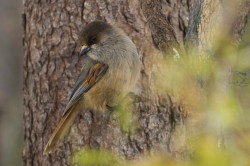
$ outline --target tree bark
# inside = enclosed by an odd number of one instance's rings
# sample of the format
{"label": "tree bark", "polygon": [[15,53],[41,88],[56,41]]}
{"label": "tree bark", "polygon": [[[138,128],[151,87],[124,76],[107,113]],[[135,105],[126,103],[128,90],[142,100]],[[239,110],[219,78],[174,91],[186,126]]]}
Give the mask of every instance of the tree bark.
{"label": "tree bark", "polygon": [[[152,75],[152,70],[155,66],[154,61],[154,52],[153,43],[159,48],[166,43],[176,39],[181,43],[188,24],[188,14],[193,1],[189,0],[153,1],[141,1],[117,0],[115,1],[85,0],[64,1],[24,0],[24,9],[23,20],[24,34],[23,41],[25,54],[24,59],[24,85],[23,89],[24,95],[24,138],[25,144],[23,152],[23,157],[24,165],[69,165],[69,158],[74,149],[82,147],[101,147],[106,148],[129,159],[135,158],[148,151],[155,149],[160,149],[165,152],[176,155],[182,153],[182,149],[172,136],[176,125],[183,125],[184,116],[180,105],[172,100],[170,96],[164,98],[160,98],[153,88]],[[134,113],[138,116],[139,130],[134,134],[122,133],[114,117],[109,122],[105,122],[104,118],[97,113],[90,110],[83,111],[77,118],[62,146],[60,146],[54,153],[44,156],[42,153],[45,145],[53,129],[59,120],[66,103],[67,103],[67,98],[78,76],[81,66],[81,62],[77,54],[77,36],[79,29],[88,23],[97,19],[104,20],[123,29],[127,33],[137,46],[142,62],[141,77],[137,85],[141,90],[139,94],[141,98],[141,102],[135,105]],[[152,9],[160,15],[163,20],[167,20],[172,25],[171,30],[171,34],[165,34],[165,31],[161,31],[163,27],[153,20],[149,18],[145,9],[150,2]]]}
{"label": "tree bark", "polygon": [[[152,150],[158,150],[176,156],[185,156],[185,150],[183,142],[175,136],[180,130],[185,132],[185,114],[183,108],[179,102],[175,100],[173,96],[161,96],[154,87],[154,70],[157,66],[156,61],[158,57],[155,49],[153,45],[160,49],[170,47],[170,43],[179,46],[182,46],[188,25],[188,17],[195,0],[155,0],[157,1],[143,0],[75,0],[71,1],[41,0],[23,0],[24,7],[23,20],[24,38],[23,36],[24,54],[24,85],[23,89],[24,95],[24,139],[25,143],[23,153],[23,157],[24,165],[70,165],[69,158],[75,149],[90,147],[99,147],[108,149],[128,159],[136,158],[142,154]],[[67,102],[68,97],[80,71],[82,62],[78,56],[77,36],[80,29],[88,23],[97,19],[106,21],[111,24],[119,27],[127,33],[137,46],[142,63],[141,76],[137,86],[141,99],[139,103],[135,104],[134,115],[138,117],[139,130],[133,134],[123,133],[114,116],[108,122],[103,115],[97,111],[87,110],[82,111],[76,119],[67,137],[61,146],[54,152],[48,155],[43,155],[42,153],[49,136],[60,118]]]}
{"label": "tree bark", "polygon": [[197,47],[202,51],[207,51],[211,50],[211,48],[215,40],[220,36],[222,32],[228,34],[234,44],[238,45],[241,41],[243,35],[245,31],[245,29],[250,12],[250,0],[234,1],[230,1],[208,0],[198,0],[190,14],[190,20],[189,24],[185,38],[185,44],[191,45]]}

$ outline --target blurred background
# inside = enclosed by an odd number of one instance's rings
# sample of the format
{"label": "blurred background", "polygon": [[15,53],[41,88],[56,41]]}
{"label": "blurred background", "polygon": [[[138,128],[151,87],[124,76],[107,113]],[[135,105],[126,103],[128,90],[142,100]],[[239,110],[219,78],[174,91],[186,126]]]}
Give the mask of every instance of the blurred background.
{"label": "blurred background", "polygon": [[0,65],[0,132],[0,165],[3,166],[22,165],[22,149],[23,139],[22,114],[22,72],[22,58],[23,54],[22,45],[22,30],[21,21],[22,1],[12,0],[1,0],[0,3]]}

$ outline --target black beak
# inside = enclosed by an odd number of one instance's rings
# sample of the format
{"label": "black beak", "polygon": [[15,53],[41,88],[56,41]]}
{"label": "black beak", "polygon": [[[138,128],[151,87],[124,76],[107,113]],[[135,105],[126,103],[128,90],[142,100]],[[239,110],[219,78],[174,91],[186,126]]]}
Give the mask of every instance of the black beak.
{"label": "black beak", "polygon": [[82,49],[80,52],[79,56],[83,56],[84,55],[92,49],[89,47],[85,47],[87,48]]}

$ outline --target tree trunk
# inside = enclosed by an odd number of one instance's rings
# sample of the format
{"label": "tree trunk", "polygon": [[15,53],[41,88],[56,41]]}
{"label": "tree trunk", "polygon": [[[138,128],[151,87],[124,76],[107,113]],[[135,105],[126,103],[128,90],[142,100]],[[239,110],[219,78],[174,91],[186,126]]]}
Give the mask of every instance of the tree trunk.
{"label": "tree trunk", "polygon": [[[152,87],[153,83],[151,79],[152,75],[152,69],[155,67],[154,60],[152,41],[159,49],[164,42],[174,40],[183,41],[184,31],[187,27],[188,23],[188,15],[191,4],[191,0],[152,1],[134,0],[136,1],[122,0],[111,1],[89,0],[60,1],[28,0],[24,0],[24,11],[23,18],[24,36],[23,40],[25,53],[24,60],[24,122],[25,134],[24,138],[25,144],[23,153],[24,165],[68,165],[71,154],[74,149],[82,147],[101,147],[106,148],[129,159],[137,157],[141,154],[152,149],[160,149],[165,152],[172,154],[181,154],[182,150],[173,138],[173,134],[176,124],[183,125],[183,119],[182,108],[169,97],[164,99],[159,97]],[[42,154],[45,145],[53,129],[59,120],[66,103],[67,103],[67,98],[77,78],[81,67],[81,63],[76,50],[76,46],[78,30],[88,23],[97,19],[104,20],[123,29],[135,43],[138,49],[142,62],[141,77],[137,86],[141,89],[140,95],[141,99],[140,103],[136,104],[134,112],[138,117],[139,127],[139,131],[132,135],[121,132],[120,128],[115,119],[113,118],[106,124],[102,116],[98,116],[98,112],[94,112],[90,110],[83,111],[76,119],[68,135],[63,144],[54,152],[48,155]],[[147,16],[147,5],[151,6],[151,14],[157,14],[161,15],[162,19],[168,21],[172,24],[174,32],[166,35],[160,30],[163,28]]]}
{"label": "tree trunk", "polygon": [[247,23],[247,19],[250,13],[250,0],[235,1],[231,0],[227,1],[213,0],[198,0],[194,7],[194,8],[190,13],[190,20],[185,39],[190,43],[194,46],[199,48],[202,51],[206,51],[210,52],[213,45],[218,36],[221,36],[221,33],[225,34],[229,33],[233,43],[237,45],[241,42],[242,37],[245,31],[245,27]]}
{"label": "tree trunk", "polygon": [[[153,150],[158,150],[176,156],[185,156],[184,143],[174,135],[180,131],[185,130],[184,127],[185,114],[181,105],[171,95],[161,96],[154,87],[154,70],[157,66],[156,61],[158,59],[155,48],[170,50],[169,42],[181,47],[187,29],[189,12],[195,0],[157,0],[153,1],[147,0],[77,0],[69,1],[37,0],[33,1],[29,0],[24,0],[24,6],[23,22],[24,34],[23,42],[25,51],[24,62],[24,85],[23,89],[24,93],[24,138],[25,144],[23,152],[24,165],[69,165],[69,158],[74,150],[79,148],[94,147],[100,147],[108,149],[129,159],[135,158],[146,152]],[[53,129],[58,122],[61,116],[67,102],[68,96],[76,80],[81,68],[81,63],[80,59],[77,55],[77,36],[80,29],[88,23],[96,19],[104,20],[123,29],[130,37],[136,45],[142,62],[141,77],[138,83],[139,95],[141,99],[139,103],[135,104],[134,113],[138,117],[139,130],[133,134],[122,133],[115,117],[113,117],[108,121],[98,112],[90,110],[83,110],[76,119],[67,137],[61,146],[54,152],[48,155],[43,155],[43,150]]]}

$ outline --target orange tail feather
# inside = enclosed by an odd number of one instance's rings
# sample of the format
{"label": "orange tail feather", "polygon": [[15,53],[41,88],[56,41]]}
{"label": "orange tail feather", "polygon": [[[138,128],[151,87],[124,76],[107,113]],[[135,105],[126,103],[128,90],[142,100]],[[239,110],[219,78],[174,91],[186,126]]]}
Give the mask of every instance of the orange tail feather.
{"label": "orange tail feather", "polygon": [[79,111],[79,109],[74,109],[77,107],[75,106],[74,106],[67,111],[67,112],[62,118],[54,130],[44,150],[43,154],[46,154],[52,151],[57,148],[59,144],[62,140],[72,124]]}

